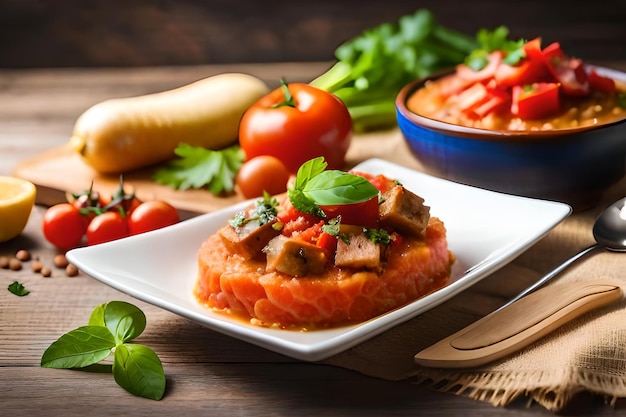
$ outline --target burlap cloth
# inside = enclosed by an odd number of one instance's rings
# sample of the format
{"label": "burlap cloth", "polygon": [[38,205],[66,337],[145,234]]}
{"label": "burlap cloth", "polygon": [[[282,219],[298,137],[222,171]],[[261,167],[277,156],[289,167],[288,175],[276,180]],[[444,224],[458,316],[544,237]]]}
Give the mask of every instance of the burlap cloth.
{"label": "burlap cloth", "polygon": [[[535,401],[549,410],[557,412],[563,409],[576,394],[585,391],[606,397],[610,402],[626,396],[626,302],[620,302],[585,314],[511,356],[479,368],[452,370],[418,367],[413,360],[414,355],[422,349],[459,330],[492,311],[559,264],[594,242],[591,230],[595,218],[605,206],[626,195],[626,181],[622,180],[603,194],[601,199],[592,207],[576,211],[540,241],[508,265],[450,300],[356,347],[322,362],[350,369],[370,376],[397,381],[402,380],[424,385],[436,390],[452,392],[499,406],[505,406],[520,397],[526,396],[530,402]],[[587,280],[609,279],[626,284],[626,255],[599,250],[581,259],[547,285]],[[396,136],[374,146],[362,146],[350,156],[356,159],[378,156],[410,166],[416,163],[408,158]],[[378,149],[375,154],[369,155],[367,149]]]}

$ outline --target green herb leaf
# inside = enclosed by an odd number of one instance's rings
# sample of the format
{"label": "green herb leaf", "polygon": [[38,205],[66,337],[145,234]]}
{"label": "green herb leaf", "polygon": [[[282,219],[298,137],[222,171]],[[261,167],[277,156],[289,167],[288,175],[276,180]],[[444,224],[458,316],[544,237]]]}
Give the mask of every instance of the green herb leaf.
{"label": "green herb leaf", "polygon": [[300,211],[304,213],[312,214],[323,218],[327,216],[322,209],[312,200],[305,195],[302,190],[294,189],[288,189],[287,194],[289,199],[294,207]]}
{"label": "green herb leaf", "polygon": [[17,281],[15,281],[8,285],[8,291],[15,295],[20,297],[28,295],[30,292],[25,288],[23,284],[22,284]]}
{"label": "green herb leaf", "polygon": [[339,216],[336,218],[328,220],[328,222],[322,226],[322,231],[332,236],[339,236],[340,232],[341,216]]}
{"label": "green herb leaf", "polygon": [[310,199],[319,205],[340,205],[358,203],[369,199],[378,195],[378,189],[362,176],[352,174],[336,170],[329,170],[321,173],[310,179],[304,188],[303,193]]}
{"label": "green herb leaf", "polygon": [[394,104],[398,91],[409,82],[463,62],[466,56],[479,45],[472,38],[438,24],[433,13],[426,9],[419,9],[414,13],[403,16],[395,23],[384,23],[366,30],[356,37],[341,44],[335,51],[336,63],[312,82],[311,85],[335,94],[345,103],[352,117],[356,131],[371,130],[394,125],[396,121]]}
{"label": "green herb leaf", "polygon": [[115,350],[114,360],[112,370],[115,381],[123,388],[127,391],[135,395],[155,400],[160,400],[164,394],[166,382],[164,371],[161,362],[156,353],[146,346],[138,344],[121,344]]}
{"label": "green herb leaf", "polygon": [[116,345],[116,339],[108,328],[99,326],[82,326],[65,334],[47,348],[42,357],[40,366],[48,368],[80,368],[94,364],[104,359],[109,356]]}
{"label": "green herb leaf", "polygon": [[129,303],[121,301],[112,301],[105,304],[103,317],[105,325],[111,332],[119,343],[127,342],[137,337],[145,330],[146,324],[146,318],[144,313],[137,307]]}
{"label": "green herb leaf", "polygon": [[243,151],[237,144],[221,150],[211,150],[201,147],[195,147],[182,142],[174,151],[181,159],[172,160],[170,164],[156,171],[153,178],[158,183],[182,190],[207,187],[214,195],[227,194],[233,193],[235,177],[245,158]]}
{"label": "green herb leaf", "polygon": [[473,50],[467,57],[464,62],[469,67],[475,71],[479,71],[487,65],[488,61],[488,55],[495,51],[504,51],[505,54],[503,62],[509,65],[516,65],[522,59],[526,57],[526,53],[522,46],[527,42],[523,39],[515,40],[508,39],[509,29],[505,26],[500,26],[492,30],[484,29],[479,30],[476,36],[479,47]]}
{"label": "green herb leaf", "polygon": [[326,168],[328,164],[325,162],[324,157],[317,157],[303,163],[298,170],[295,181],[294,188],[301,190],[305,188],[309,180],[323,172]]}
{"label": "green herb leaf", "polygon": [[[66,333],[48,347],[42,356],[41,366],[51,368],[79,368],[86,371],[97,372],[112,372],[117,383],[126,390],[135,395],[157,400],[162,398],[165,388],[165,376],[161,362],[155,352],[143,345],[125,343],[141,334],[145,328],[146,322],[144,313],[134,305],[121,301],[112,301],[97,306],[90,315],[89,324]],[[98,363],[107,358],[114,351],[112,366]]]}
{"label": "green herb leaf", "polygon": [[365,229],[365,233],[368,239],[377,244],[390,245],[391,239],[389,233],[384,229]]}
{"label": "green herb leaf", "polygon": [[337,170],[324,171],[327,165],[323,157],[318,157],[304,163],[298,171],[293,186],[289,188],[287,194],[294,207],[300,211],[323,217],[327,217],[319,205],[336,205],[353,204],[367,200],[378,195],[378,189],[361,176]]}

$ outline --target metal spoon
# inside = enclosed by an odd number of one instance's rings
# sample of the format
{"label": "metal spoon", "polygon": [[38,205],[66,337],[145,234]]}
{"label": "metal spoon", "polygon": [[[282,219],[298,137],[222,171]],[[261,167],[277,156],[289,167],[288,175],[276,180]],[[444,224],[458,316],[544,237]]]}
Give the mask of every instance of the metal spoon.
{"label": "metal spoon", "polygon": [[583,250],[566,261],[531,285],[499,308],[500,310],[531,293],[541,287],[576,261],[591,252],[603,248],[610,251],[622,252],[626,252],[626,197],[625,197],[608,206],[595,220],[593,228],[593,235],[596,243]]}

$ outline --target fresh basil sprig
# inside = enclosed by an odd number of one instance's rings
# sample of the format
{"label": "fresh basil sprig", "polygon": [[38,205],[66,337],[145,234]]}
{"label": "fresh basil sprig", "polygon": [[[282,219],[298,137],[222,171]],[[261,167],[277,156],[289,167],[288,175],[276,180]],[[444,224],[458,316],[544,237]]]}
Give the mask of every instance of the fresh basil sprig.
{"label": "fresh basil sprig", "polygon": [[288,190],[288,197],[295,208],[305,213],[309,213],[322,217],[326,217],[326,213],[319,207],[325,205],[342,205],[363,202],[378,195],[378,189],[363,177],[338,170],[326,170],[327,164],[322,156],[305,162],[298,170],[294,184]]}
{"label": "fresh basil sprig", "polygon": [[163,397],[165,389],[165,376],[161,362],[156,353],[145,345],[128,343],[142,333],[147,325],[144,313],[134,305],[121,301],[112,301],[97,306],[93,311],[86,326],[79,327],[63,335],[46,349],[41,360],[41,367],[64,369],[84,368],[97,364],[107,358],[113,353],[113,360],[111,371],[117,384],[132,394],[150,399],[158,400]]}

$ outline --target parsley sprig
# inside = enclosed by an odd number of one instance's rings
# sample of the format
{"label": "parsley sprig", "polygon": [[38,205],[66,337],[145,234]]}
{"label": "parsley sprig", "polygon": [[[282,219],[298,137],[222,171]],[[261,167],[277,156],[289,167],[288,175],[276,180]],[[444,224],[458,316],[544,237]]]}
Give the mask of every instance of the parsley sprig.
{"label": "parsley sprig", "polygon": [[147,325],[144,313],[134,305],[121,301],[112,301],[100,305],[93,310],[87,325],[75,329],[63,335],[46,349],[41,359],[41,367],[65,369],[87,368],[98,364],[113,354],[113,362],[111,368],[115,381],[129,393],[150,399],[159,400],[164,394],[166,381],[161,361],[153,350],[143,345],[129,342],[141,334]]}
{"label": "parsley sprig", "polygon": [[26,289],[24,285],[17,281],[15,281],[8,285],[8,291],[17,296],[22,297],[27,295],[30,294],[30,291]]}
{"label": "parsley sprig", "polygon": [[287,191],[289,199],[295,208],[302,212],[313,214],[325,219],[326,215],[320,206],[327,205],[338,205],[358,203],[378,195],[378,189],[363,177],[338,170],[326,170],[327,164],[323,157],[317,157],[304,163],[298,170],[294,184]]}
{"label": "parsley sprig", "polygon": [[182,142],[175,150],[175,154],[181,158],[170,161],[170,164],[156,171],[153,178],[156,182],[181,190],[186,190],[192,188],[202,188],[207,187],[214,195],[229,194],[233,193],[236,174],[244,161],[245,155],[240,146],[236,145],[220,150],[211,150],[201,147],[196,147]]}

